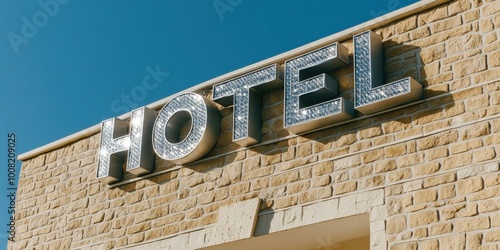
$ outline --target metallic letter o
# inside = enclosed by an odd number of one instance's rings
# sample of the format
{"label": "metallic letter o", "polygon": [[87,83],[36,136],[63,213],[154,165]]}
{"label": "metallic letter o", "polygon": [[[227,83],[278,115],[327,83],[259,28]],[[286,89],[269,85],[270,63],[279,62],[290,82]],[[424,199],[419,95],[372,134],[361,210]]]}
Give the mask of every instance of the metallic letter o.
{"label": "metallic letter o", "polygon": [[[213,147],[217,140],[220,129],[220,114],[215,104],[209,99],[194,93],[186,93],[175,97],[168,103],[164,106],[158,115],[153,128],[153,147],[158,156],[166,160],[174,162],[178,164],[184,164],[192,162],[206,155]],[[179,141],[179,133],[182,127],[191,118],[191,126],[187,136],[183,139]]]}

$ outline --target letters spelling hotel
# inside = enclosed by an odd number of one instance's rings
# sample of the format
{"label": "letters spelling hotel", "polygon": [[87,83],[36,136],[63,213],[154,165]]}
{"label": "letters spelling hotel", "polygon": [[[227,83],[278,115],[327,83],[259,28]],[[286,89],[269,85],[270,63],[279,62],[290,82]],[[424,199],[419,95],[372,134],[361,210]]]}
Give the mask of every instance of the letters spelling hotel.
{"label": "letters spelling hotel", "polygon": [[16,242],[9,242],[8,249],[112,249],[323,249],[497,249],[500,242],[500,171],[498,157],[500,150],[500,1],[434,1],[426,0],[296,49],[219,77],[167,98],[21,155],[22,165],[16,204]]}

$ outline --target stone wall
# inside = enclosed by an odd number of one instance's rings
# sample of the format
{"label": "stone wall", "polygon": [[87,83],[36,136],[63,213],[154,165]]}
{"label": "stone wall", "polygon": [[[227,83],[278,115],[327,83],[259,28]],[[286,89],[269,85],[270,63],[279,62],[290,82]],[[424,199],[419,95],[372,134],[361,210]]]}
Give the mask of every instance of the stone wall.
{"label": "stone wall", "polygon": [[[259,220],[265,219],[265,214],[277,214],[298,208],[299,225],[313,223],[314,218],[306,215],[307,207],[323,204],[337,204],[333,209],[353,209],[358,205],[361,212],[370,213],[371,227],[370,241],[372,249],[477,249],[496,249],[500,243],[500,176],[498,156],[500,149],[500,0],[461,0],[451,2],[374,29],[383,38],[385,53],[385,72],[387,82],[411,75],[422,84],[425,92],[422,100],[371,115],[358,114],[356,118],[337,126],[301,135],[295,135],[283,129],[283,88],[266,94],[262,98],[262,142],[252,147],[243,147],[231,142],[232,122],[232,108],[221,108],[222,120],[221,133],[216,146],[208,156],[192,164],[179,166],[157,159],[155,174],[144,179],[126,175],[123,183],[110,188],[96,179],[99,133],[23,162],[16,204],[16,243],[9,242],[8,249],[117,248],[179,237],[218,224],[220,207],[260,197]],[[353,65],[330,73],[339,81],[341,95],[348,99],[353,100]],[[380,202],[373,204],[359,199],[359,195],[367,193],[380,194]],[[291,220],[275,220],[275,230],[286,229]],[[348,48],[352,60],[352,40],[341,41]],[[207,242],[210,234],[206,233],[202,239]],[[340,213],[330,219],[347,216]]]}

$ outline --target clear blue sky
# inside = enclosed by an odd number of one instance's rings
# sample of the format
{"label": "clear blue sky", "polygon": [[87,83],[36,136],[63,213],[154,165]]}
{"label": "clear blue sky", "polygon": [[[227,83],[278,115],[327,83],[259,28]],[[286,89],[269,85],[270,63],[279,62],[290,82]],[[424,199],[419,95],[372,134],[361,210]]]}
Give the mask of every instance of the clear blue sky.
{"label": "clear blue sky", "polygon": [[[99,123],[105,119],[120,115],[136,107],[143,106],[210,79],[346,29],[417,1],[413,0],[366,1],[360,2],[321,0],[314,1],[216,0],[195,1],[191,0],[151,1],[111,0],[50,0],[30,1],[2,0],[0,4],[0,113],[0,248],[5,247],[8,215],[7,210],[7,133],[15,132],[17,136],[17,153],[24,153]],[[155,77],[162,80],[156,86],[152,76],[146,90],[142,82],[150,71],[165,72]],[[130,102],[126,102],[121,96],[130,96]],[[51,3],[44,7],[38,3]]]}

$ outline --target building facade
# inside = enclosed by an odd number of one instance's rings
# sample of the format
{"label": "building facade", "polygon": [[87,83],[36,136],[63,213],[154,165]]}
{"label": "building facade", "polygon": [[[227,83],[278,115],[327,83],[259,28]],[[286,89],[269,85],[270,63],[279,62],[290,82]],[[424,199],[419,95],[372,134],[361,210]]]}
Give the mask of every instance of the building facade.
{"label": "building facade", "polygon": [[[286,68],[287,62],[335,43],[345,48],[349,59],[346,65],[324,73],[338,82],[338,96],[355,103],[355,35],[371,31],[381,39],[383,50],[383,75],[387,83],[410,77],[420,85],[422,96],[369,112],[353,110],[354,116],[324,125],[295,132],[285,128],[285,92],[283,84],[263,92],[260,101],[260,143],[236,143],[233,139],[233,105],[218,105],[220,116],[220,130],[214,146],[207,155],[189,163],[177,164],[156,156],[154,171],[139,177],[125,171],[121,180],[107,183],[97,178],[101,140],[101,124],[19,156],[23,161],[16,202],[16,242],[9,242],[8,249],[221,249],[498,249],[500,244],[500,73],[500,0],[426,0],[288,52],[206,82],[187,90],[213,99],[213,87],[270,65]],[[147,106],[157,111],[174,98],[170,97]],[[128,122],[130,113],[120,117]]]}

